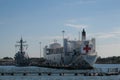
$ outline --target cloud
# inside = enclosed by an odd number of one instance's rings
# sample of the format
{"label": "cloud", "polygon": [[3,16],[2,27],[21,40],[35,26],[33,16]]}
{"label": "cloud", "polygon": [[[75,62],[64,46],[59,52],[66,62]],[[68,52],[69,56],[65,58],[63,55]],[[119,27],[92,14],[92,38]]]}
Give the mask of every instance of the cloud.
{"label": "cloud", "polygon": [[110,33],[102,33],[95,36],[98,38],[106,39],[111,38],[115,38],[116,36],[116,34]]}
{"label": "cloud", "polygon": [[83,24],[79,25],[77,24],[73,24],[67,23],[69,24],[65,24],[65,26],[71,27],[79,29],[88,27],[88,26]]}
{"label": "cloud", "polygon": [[100,33],[96,33],[88,34],[88,36],[93,36],[99,39],[103,39],[116,38],[120,38],[120,32],[115,31],[113,32]]}

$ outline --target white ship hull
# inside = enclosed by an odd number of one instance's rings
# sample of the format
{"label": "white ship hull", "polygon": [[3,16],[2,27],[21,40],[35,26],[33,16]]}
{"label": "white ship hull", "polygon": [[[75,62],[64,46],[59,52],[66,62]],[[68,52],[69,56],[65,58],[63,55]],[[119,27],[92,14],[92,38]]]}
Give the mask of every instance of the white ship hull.
{"label": "white ship hull", "polygon": [[92,69],[95,62],[96,62],[97,56],[98,55],[80,55],[74,60],[73,61],[71,64],[71,65],[73,68],[84,69]]}
{"label": "white ship hull", "polygon": [[[64,60],[62,64],[64,64],[60,67],[66,66],[74,69],[89,69],[93,68],[94,63],[96,62],[97,56],[98,55],[79,55],[78,57],[78,55],[74,57],[71,56],[73,55],[64,57]],[[47,60],[51,63],[49,64],[53,64],[51,65],[57,64],[60,68],[59,64],[61,64],[61,54],[55,54],[47,56]]]}

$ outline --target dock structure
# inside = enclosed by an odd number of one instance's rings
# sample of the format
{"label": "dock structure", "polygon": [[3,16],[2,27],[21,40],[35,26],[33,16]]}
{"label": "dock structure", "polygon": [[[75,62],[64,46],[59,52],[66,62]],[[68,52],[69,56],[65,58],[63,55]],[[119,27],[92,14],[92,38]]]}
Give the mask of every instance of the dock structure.
{"label": "dock structure", "polygon": [[54,76],[52,75],[59,76],[107,76],[116,75],[120,75],[120,69],[118,68],[97,68],[90,70],[72,70],[58,69],[43,68],[41,67],[20,67],[10,66],[6,67],[6,66],[1,67],[0,65],[0,76]]}

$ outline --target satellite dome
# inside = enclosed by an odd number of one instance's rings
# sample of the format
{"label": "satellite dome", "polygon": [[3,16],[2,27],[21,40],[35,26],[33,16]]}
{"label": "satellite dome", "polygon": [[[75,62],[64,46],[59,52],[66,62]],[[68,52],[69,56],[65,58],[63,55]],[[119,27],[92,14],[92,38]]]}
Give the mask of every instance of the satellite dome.
{"label": "satellite dome", "polygon": [[50,48],[55,49],[56,48],[60,48],[62,46],[58,43],[54,43],[50,45]]}

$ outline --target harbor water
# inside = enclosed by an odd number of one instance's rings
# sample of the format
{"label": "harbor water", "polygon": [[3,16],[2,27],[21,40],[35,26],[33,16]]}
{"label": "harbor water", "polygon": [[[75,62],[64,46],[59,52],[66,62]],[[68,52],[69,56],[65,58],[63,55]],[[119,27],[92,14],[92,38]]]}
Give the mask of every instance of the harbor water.
{"label": "harbor water", "polygon": [[[115,69],[116,71],[116,68],[119,73],[120,69],[120,64],[96,64],[93,66],[97,69],[93,70],[68,70],[58,69],[54,69],[39,67],[32,66],[28,67],[23,67],[7,66],[0,66],[0,80],[120,80],[120,74],[114,75],[101,75],[103,76],[97,75],[90,75],[92,76],[88,75],[78,74],[79,73],[84,73],[84,72],[86,73],[91,72],[91,74],[94,70],[95,73],[102,71],[103,73],[108,72],[108,69],[113,69],[113,70]],[[63,73],[64,73],[64,75],[60,74]]]}

